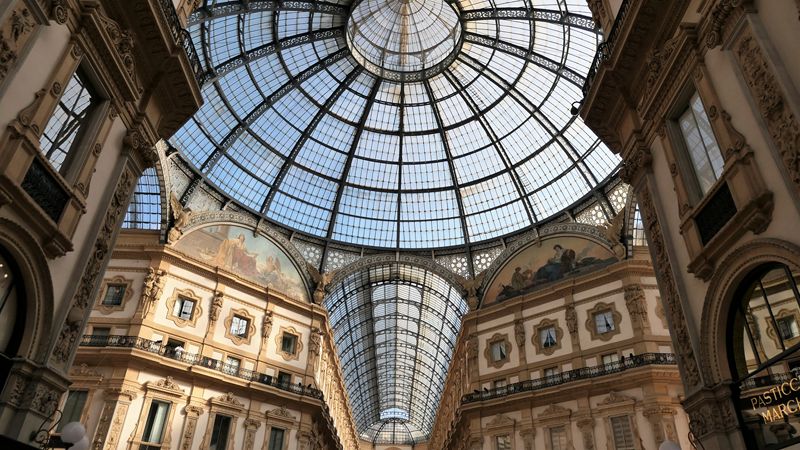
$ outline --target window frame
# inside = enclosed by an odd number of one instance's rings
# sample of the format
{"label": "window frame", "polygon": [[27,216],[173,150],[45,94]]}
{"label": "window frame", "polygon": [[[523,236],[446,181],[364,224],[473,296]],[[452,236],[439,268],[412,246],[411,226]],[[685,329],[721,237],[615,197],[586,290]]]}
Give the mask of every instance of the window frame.
{"label": "window frame", "polygon": [[[604,302],[597,302],[594,306],[587,311],[587,317],[585,323],[585,327],[590,334],[592,340],[609,341],[620,333],[623,325],[622,319],[622,315],[618,310],[615,302],[606,303]],[[597,327],[597,315],[610,313],[613,321],[613,329],[605,331],[601,333]]]}
{"label": "window frame", "polygon": [[[122,276],[115,276],[111,278],[103,280],[102,288],[99,291],[96,303],[95,304],[95,309],[104,314],[108,314],[124,310],[128,302],[133,297],[132,279],[128,279]],[[123,287],[123,291],[121,295],[121,300],[119,304],[110,304],[104,303],[112,286],[119,286]]]}
{"label": "window frame", "polygon": [[[531,339],[531,341],[537,354],[549,356],[562,348],[564,335],[564,331],[559,325],[558,321],[545,318],[534,327],[534,334]],[[541,337],[541,333],[551,328],[554,330],[555,344],[548,346],[544,346]]]}
{"label": "window frame", "polygon": [[[188,327],[196,327],[198,319],[203,314],[203,309],[201,305],[201,297],[190,289],[185,289],[175,288],[171,296],[165,301],[166,313],[166,318],[176,324],[179,328]],[[174,314],[180,300],[189,300],[194,302],[191,319],[186,319]]]}
{"label": "window frame", "polygon": [[[508,334],[503,334],[497,333],[487,340],[485,345],[484,356],[489,367],[500,368],[511,361],[511,354],[513,350],[513,347],[509,339]],[[502,348],[505,353],[500,356],[502,357],[496,360],[494,350],[496,345]]]}
{"label": "window frame", "polygon": [[[304,347],[302,342],[303,338],[303,334],[298,331],[297,329],[292,326],[281,326],[275,338],[275,346],[276,354],[286,361],[298,361],[301,353]],[[295,345],[295,349],[294,353],[291,353],[283,351],[283,338],[285,334],[290,334],[296,336]]]}
{"label": "window frame", "polygon": [[[225,336],[236,345],[249,345],[256,332],[254,322],[254,316],[250,314],[245,308],[235,309],[231,308],[224,322],[225,330]],[[233,325],[235,321],[244,321],[244,334],[234,333]]]}

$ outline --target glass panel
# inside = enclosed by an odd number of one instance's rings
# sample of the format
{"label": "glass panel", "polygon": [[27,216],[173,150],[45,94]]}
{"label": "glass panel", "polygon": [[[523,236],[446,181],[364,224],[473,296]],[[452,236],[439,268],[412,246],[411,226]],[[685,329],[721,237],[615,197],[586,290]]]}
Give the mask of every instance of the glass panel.
{"label": "glass panel", "polygon": [[695,93],[692,97],[688,109],[679,117],[679,126],[684,137],[689,156],[693,166],[697,180],[703,193],[706,193],[721,175],[724,162],[699,95]]}
{"label": "glass panel", "polygon": [[226,450],[231,419],[230,417],[224,415],[216,414],[212,430],[209,450]]}
{"label": "glass panel", "polygon": [[549,429],[549,437],[551,445],[551,450],[567,450],[567,438],[565,429],[562,425],[562,427],[555,427]]}
{"label": "glass panel", "polygon": [[506,350],[504,342],[497,342],[491,344],[491,352],[493,361],[497,362],[506,359]]}
{"label": "glass panel", "polygon": [[597,333],[601,334],[609,332],[614,331],[615,327],[612,311],[608,311],[600,312],[594,315]]}
{"label": "glass panel", "polygon": [[161,228],[161,200],[159,180],[155,168],[151,167],[146,169],[141,176],[136,186],[123,223],[123,228],[157,230]]}
{"label": "glass panel", "polygon": [[615,449],[618,450],[635,450],[634,439],[631,429],[630,420],[628,416],[619,416],[610,418]]}
{"label": "glass panel", "polygon": [[61,171],[75,145],[83,126],[91,111],[92,107],[97,101],[80,71],[76,71],[69,80],[56,108],[44,129],[41,139],[41,149],[56,171]]}
{"label": "glass panel", "polygon": [[283,450],[284,433],[283,429],[276,428],[272,427],[270,433],[270,437],[268,450]]}
{"label": "glass panel", "polygon": [[88,391],[76,391],[70,390],[63,408],[63,413],[61,417],[61,420],[58,425],[57,431],[60,432],[66,424],[80,421],[81,415],[88,395]]}
{"label": "glass panel", "polygon": [[103,305],[116,306],[121,305],[123,300],[126,287],[126,284],[109,284],[107,286],[105,295],[102,302]]}
{"label": "glass panel", "polygon": [[792,387],[798,385],[800,373],[800,333],[798,329],[798,319],[800,315],[800,299],[797,288],[798,273],[792,273],[788,267],[781,264],[771,264],[757,269],[743,283],[737,293],[739,304],[736,318],[732,323],[734,341],[728,344],[733,347],[735,371],[740,375],[738,386],[740,399],[738,405],[741,412],[748,448],[782,448],[800,444],[800,437],[794,430],[800,429],[800,418],[797,407],[800,396]]}
{"label": "glass panel", "polygon": [[496,440],[496,449],[499,450],[511,450],[511,440],[509,436],[507,435],[503,435],[501,436],[497,436],[495,440]]}
{"label": "glass panel", "polygon": [[176,301],[174,309],[173,314],[178,317],[185,320],[191,320],[194,308],[195,302],[196,301],[179,296]]}
{"label": "glass panel", "polygon": [[213,12],[231,7],[223,2],[205,2],[206,20],[188,26],[199,54],[208,55],[208,72],[219,74],[201,88],[204,105],[169,141],[192,168],[238,204],[299,232],[345,243],[395,249],[425,249],[481,242],[527,228],[560,213],[609,180],[620,161],[579,118],[570,114],[571,103],[582,97],[581,89],[601,38],[600,29],[586,29],[592,19],[584,2],[462,3],[458,11],[448,2],[425,0],[413,2],[365,0],[344,11],[276,3],[275,10],[243,9],[240,16]]}
{"label": "glass panel", "polygon": [[540,334],[541,344],[543,348],[547,348],[552,347],[556,345],[556,332],[554,327],[547,327],[547,328],[540,330]]}
{"label": "glass panel", "polygon": [[171,403],[153,400],[148,413],[142,436],[142,441],[146,443],[155,444],[161,444],[168,414]]}
{"label": "glass panel", "polygon": [[231,327],[230,334],[240,337],[247,337],[247,330],[249,326],[249,320],[245,318],[238,316],[234,316],[231,323]]}
{"label": "glass panel", "polygon": [[291,354],[295,354],[296,346],[297,336],[289,333],[284,333],[282,339],[282,351]]}

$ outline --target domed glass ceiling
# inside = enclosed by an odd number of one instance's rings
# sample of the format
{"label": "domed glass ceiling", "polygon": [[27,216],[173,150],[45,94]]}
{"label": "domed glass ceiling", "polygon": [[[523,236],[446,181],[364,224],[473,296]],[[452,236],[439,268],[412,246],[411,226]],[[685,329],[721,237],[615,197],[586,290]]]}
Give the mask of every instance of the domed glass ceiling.
{"label": "domed glass ceiling", "polygon": [[584,0],[518,1],[373,0],[328,2],[322,1],[208,1],[190,18],[189,29],[207,72],[202,88],[205,105],[170,141],[205,180],[253,212],[295,230],[329,240],[370,247],[412,249],[463,246],[528,229],[591,194],[614,173],[619,161],[569,109],[572,103],[582,98],[581,87],[600,39]]}

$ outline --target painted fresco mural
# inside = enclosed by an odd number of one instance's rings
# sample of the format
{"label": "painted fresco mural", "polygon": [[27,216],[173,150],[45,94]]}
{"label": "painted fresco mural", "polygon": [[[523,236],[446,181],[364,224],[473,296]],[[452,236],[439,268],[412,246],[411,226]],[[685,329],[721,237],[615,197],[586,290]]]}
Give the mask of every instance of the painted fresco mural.
{"label": "painted fresco mural", "polygon": [[572,236],[558,236],[544,239],[529,246],[510,259],[498,273],[484,295],[486,303],[505,300],[537,289],[544,285],[566,278],[593,271],[619,260],[609,248],[590,240]]}
{"label": "painted fresco mural", "polygon": [[202,228],[191,232],[180,239],[174,247],[178,250],[207,264],[222,268],[251,281],[261,284],[293,298],[309,300],[300,273],[285,253],[271,241],[260,235],[253,236],[253,231],[234,225],[216,225]]}

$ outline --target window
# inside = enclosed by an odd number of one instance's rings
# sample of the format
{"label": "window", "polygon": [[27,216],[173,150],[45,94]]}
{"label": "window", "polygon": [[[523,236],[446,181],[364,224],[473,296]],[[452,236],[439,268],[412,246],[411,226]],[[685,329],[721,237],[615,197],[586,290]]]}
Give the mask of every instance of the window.
{"label": "window", "polygon": [[178,296],[174,306],[173,315],[181,319],[188,320],[192,320],[195,305],[195,301],[191,299],[182,296]]}
{"label": "window", "polygon": [[279,372],[278,375],[278,383],[286,385],[289,385],[291,382],[291,374],[284,372]]}
{"label": "window", "polygon": [[85,76],[78,70],[71,77],[53,113],[44,129],[40,142],[41,150],[55,170],[63,174],[71,159],[74,155],[73,151],[78,145],[86,124],[92,111],[98,102],[98,97],[92,93]]}
{"label": "window", "polygon": [[540,341],[543,348],[550,348],[556,346],[557,341],[556,338],[556,332],[555,327],[551,326],[540,330]]}
{"label": "window", "polygon": [[678,124],[686,146],[688,156],[693,168],[695,177],[703,194],[707,192],[720,176],[723,168],[724,162],[703,105],[699,95],[695,92],[691,98],[688,106],[678,119]]}
{"label": "window", "polygon": [[795,338],[800,336],[800,330],[798,330],[798,325],[795,316],[789,316],[787,317],[782,317],[777,319],[777,326],[780,336],[783,340],[787,340]]}
{"label": "window", "polygon": [[493,387],[496,388],[501,388],[506,386],[508,384],[507,383],[506,379],[498,379],[493,382]]}
{"label": "window", "polygon": [[165,354],[169,356],[173,356],[177,358],[180,358],[185,349],[184,347],[185,343],[177,339],[169,338],[165,346]]}
{"label": "window", "polygon": [[88,393],[87,391],[77,390],[69,390],[66,401],[63,408],[63,413],[57,429],[60,432],[63,427],[68,423],[80,421],[81,416],[87,399]]}
{"label": "window", "polygon": [[491,357],[493,362],[497,362],[505,360],[507,356],[507,350],[506,352],[505,342],[501,341],[502,342],[495,342],[491,343]]}
{"label": "window", "polygon": [[495,436],[495,444],[496,450],[511,450],[511,441],[509,435]]}
{"label": "window", "polygon": [[284,436],[285,430],[278,428],[273,427],[270,431],[270,436],[269,441],[268,450],[283,450],[283,446]]}
{"label": "window", "polygon": [[554,427],[549,429],[549,435],[550,445],[552,450],[567,450],[567,438],[565,429],[562,425],[558,427]]}
{"label": "window", "polygon": [[238,375],[241,364],[241,360],[235,357],[229,356],[226,359],[224,369],[223,367],[224,372],[233,375]]}
{"label": "window", "polygon": [[614,318],[612,311],[609,310],[600,312],[594,314],[595,324],[597,334],[603,334],[611,332],[615,330]]}
{"label": "window", "polygon": [[127,285],[125,284],[107,284],[105,295],[102,301],[102,305],[111,306],[118,306],[122,304],[124,297],[125,292]]}
{"label": "window", "polygon": [[219,414],[216,414],[214,421],[209,447],[210,450],[226,450],[231,421],[231,417]]}
{"label": "window", "polygon": [[544,377],[549,377],[554,376],[559,374],[559,369],[556,365],[555,367],[551,367],[543,369],[543,373]]}
{"label": "window", "polygon": [[160,449],[166,422],[171,404],[167,402],[153,400],[148,413],[139,448],[139,450],[151,450]]}
{"label": "window", "polygon": [[93,327],[92,331],[92,335],[98,337],[108,337],[110,334],[110,328],[106,327]]}
{"label": "window", "polygon": [[629,417],[626,415],[622,416],[610,417],[613,438],[614,442],[614,448],[617,450],[635,450],[634,440]]}
{"label": "window", "polygon": [[231,335],[242,338],[246,338],[247,336],[249,325],[249,320],[238,315],[234,315],[231,322],[230,333]]}
{"label": "window", "polygon": [[602,362],[604,365],[607,364],[611,364],[619,361],[619,355],[616,353],[612,353],[608,354],[602,355]]}
{"label": "window", "polygon": [[297,336],[289,333],[285,333],[282,335],[281,346],[281,351],[290,354],[295,354],[296,350]]}

